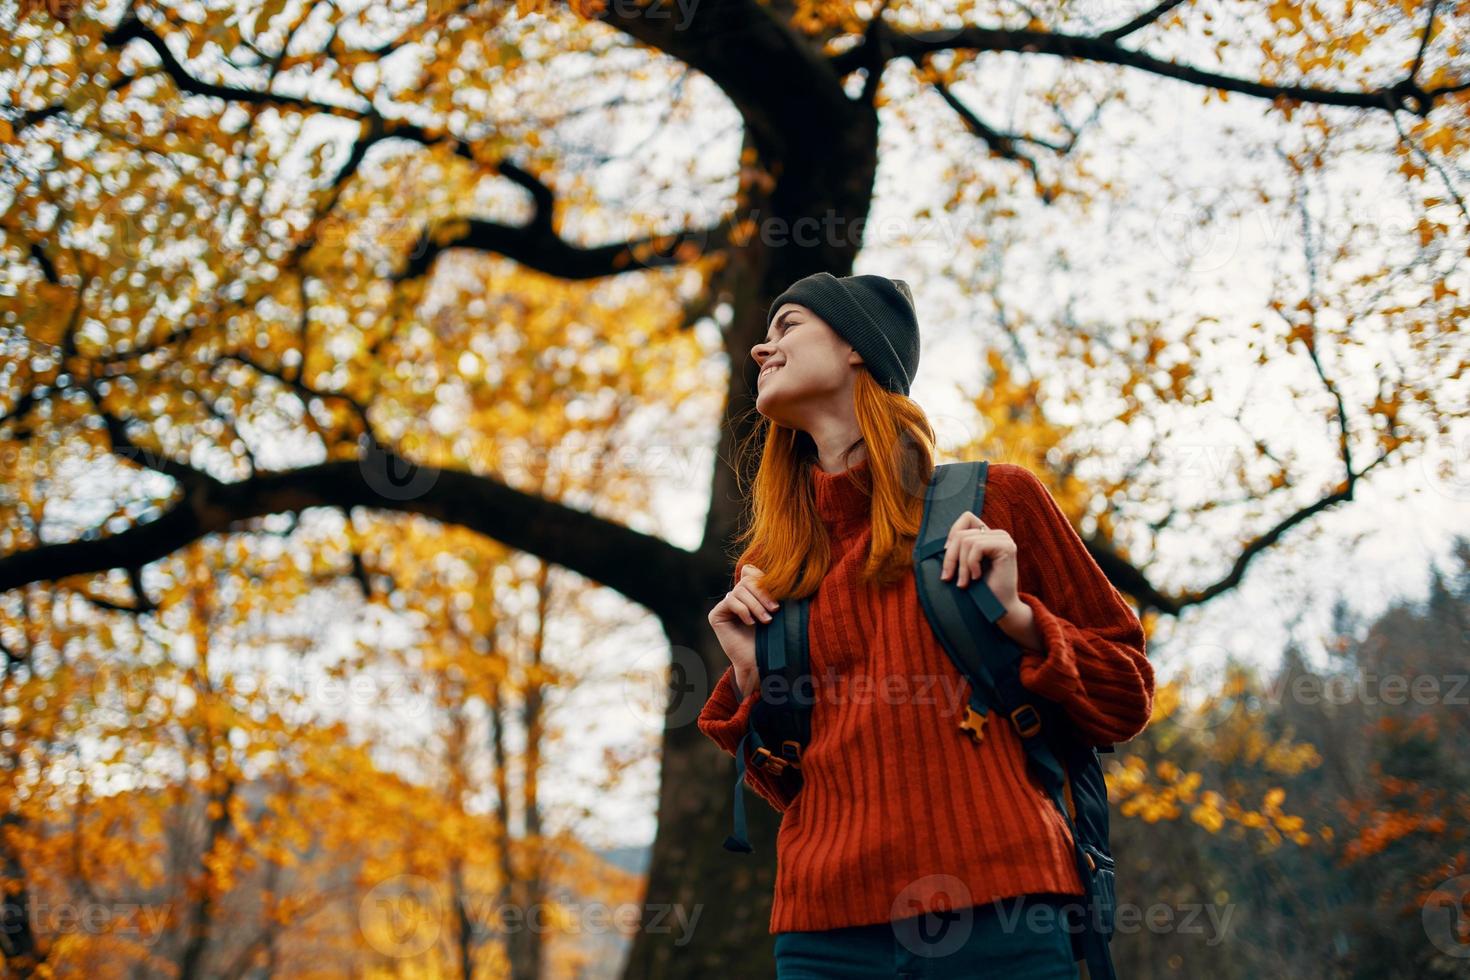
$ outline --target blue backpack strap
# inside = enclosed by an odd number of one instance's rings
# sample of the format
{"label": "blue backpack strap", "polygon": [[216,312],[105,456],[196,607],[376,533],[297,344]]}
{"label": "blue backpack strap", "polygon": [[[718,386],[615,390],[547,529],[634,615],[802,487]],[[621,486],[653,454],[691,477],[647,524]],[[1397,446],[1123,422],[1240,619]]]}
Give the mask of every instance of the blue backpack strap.
{"label": "blue backpack strap", "polygon": [[[960,637],[977,637],[986,634],[986,614],[999,618],[994,609],[978,605],[976,591],[960,589],[940,578],[946,541],[950,529],[963,513],[971,511],[978,516],[983,505],[987,461],[939,464],[926,490],[924,514],[913,552],[918,598],[946,653],[972,685],[972,708],[978,700],[982,709],[995,702],[992,669],[974,644],[956,641]],[[985,593],[994,601],[994,595],[986,588]]]}
{"label": "blue backpack strap", "polygon": [[[1006,614],[1003,606],[985,582],[975,579],[964,589],[941,577],[947,533],[967,507],[979,516],[983,503],[988,461],[939,464],[926,492],[925,514],[914,550],[917,590],[921,604],[947,654],[972,686],[971,709],[983,718],[978,726],[972,713],[960,724],[975,738],[983,731],[984,706],[992,707],[1009,720],[1018,734],[1030,765],[1065,821],[1073,843],[1080,879],[1087,889],[1091,905],[1110,915],[1111,901],[1111,867],[1101,869],[1085,847],[1070,814],[1064,795],[1068,774],[1047,740],[1048,705],[1021,685],[1018,669],[1023,650],[995,623]],[[1115,980],[1106,934],[1088,927],[1081,932],[1081,950],[1092,980]],[[1097,855],[1110,865],[1111,859],[1098,850]]]}
{"label": "blue backpack strap", "polygon": [[734,810],[732,834],[726,837],[723,845],[726,850],[742,853],[751,853],[753,849],[749,842],[743,790],[746,766],[745,760],[747,743],[753,741],[755,746],[761,745],[760,737],[753,728],[748,728],[738,744],[735,754],[736,777],[734,787]]}
{"label": "blue backpack strap", "polygon": [[[810,735],[810,716],[815,694],[809,667],[808,629],[810,597],[785,600],[773,613],[770,623],[756,621],[755,649],[761,695],[750,715],[749,726],[736,748],[733,829],[724,842],[725,849],[740,853],[754,852],[749,842],[743,792],[747,765],[747,746],[753,759],[777,775],[794,768],[799,774],[801,754]],[[774,753],[767,747],[767,740],[778,747]],[[770,739],[763,738],[760,730],[765,729]]]}

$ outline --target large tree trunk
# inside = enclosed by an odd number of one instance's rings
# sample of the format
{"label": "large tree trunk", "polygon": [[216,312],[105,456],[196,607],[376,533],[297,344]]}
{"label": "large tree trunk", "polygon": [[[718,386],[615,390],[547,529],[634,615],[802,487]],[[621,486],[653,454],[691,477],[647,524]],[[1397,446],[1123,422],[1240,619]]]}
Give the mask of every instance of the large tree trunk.
{"label": "large tree trunk", "polygon": [[[756,459],[739,455],[758,416],[752,411],[756,369],[748,351],[767,334],[766,311],[771,300],[798,278],[819,270],[848,275],[859,244],[848,232],[868,214],[876,165],[877,119],[868,107],[856,105],[825,160],[805,160],[785,173],[770,199],[750,202],[759,228],[751,240],[735,251],[719,285],[736,312],[724,338],[731,363],[727,401],[701,552],[693,568],[719,571],[705,586],[707,603],[684,617],[665,615],[662,622],[673,649],[670,698],[664,733],[657,829],[652,848],[642,924],[622,975],[627,980],[659,980],[710,976],[769,977],[774,975],[769,919],[773,891],[779,816],[763,798],[744,788],[752,854],[731,853],[721,845],[731,831],[734,760],[697,729],[696,716],[729,663],[707,623],[708,611],[729,588],[732,567],[724,557],[746,507],[732,465],[741,467],[746,487]],[[814,222],[821,231],[801,247],[790,244],[798,221]],[[796,214],[788,207],[797,201],[806,209]]]}
{"label": "large tree trunk", "polygon": [[[708,626],[703,611],[695,610],[690,623],[681,625],[672,637],[675,647],[670,707],[664,736],[657,831],[653,845],[642,924],[623,974],[627,979],[719,976],[764,978],[774,976],[769,921],[774,882],[778,814],[755,792],[744,789],[752,854],[728,852],[721,844],[731,831],[734,760],[699,731],[694,719],[728,662]],[[707,683],[697,682],[703,672]]]}
{"label": "large tree trunk", "polygon": [[[45,957],[38,945],[30,916],[32,898],[25,867],[18,852],[7,842],[0,845],[0,872],[13,891],[7,892],[4,904],[0,906],[0,955],[10,976],[25,978],[34,976]],[[12,826],[21,826],[24,821],[16,812],[6,812],[0,818],[0,833]],[[16,764],[12,758],[7,758],[7,765],[12,769]]]}

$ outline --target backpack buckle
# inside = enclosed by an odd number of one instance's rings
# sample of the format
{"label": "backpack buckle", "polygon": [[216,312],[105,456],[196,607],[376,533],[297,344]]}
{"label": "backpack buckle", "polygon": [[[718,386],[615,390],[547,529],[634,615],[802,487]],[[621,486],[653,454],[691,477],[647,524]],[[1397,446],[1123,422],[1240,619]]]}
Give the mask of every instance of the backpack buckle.
{"label": "backpack buckle", "polygon": [[791,763],[786,759],[772,754],[766,746],[759,746],[755,751],[752,763],[760,768],[777,775],[783,772]]}
{"label": "backpack buckle", "polygon": [[965,715],[958,725],[959,729],[967,733],[976,744],[982,743],[984,739],[984,727],[988,716],[979,712],[967,704]]}
{"label": "backpack buckle", "polygon": [[1022,738],[1030,738],[1039,732],[1042,726],[1040,715],[1030,703],[1019,706],[1010,713],[1011,721]]}
{"label": "backpack buckle", "polygon": [[784,761],[788,762],[793,767],[799,769],[802,746],[797,740],[791,739],[787,739],[782,742],[781,749],[781,753],[785,757]]}

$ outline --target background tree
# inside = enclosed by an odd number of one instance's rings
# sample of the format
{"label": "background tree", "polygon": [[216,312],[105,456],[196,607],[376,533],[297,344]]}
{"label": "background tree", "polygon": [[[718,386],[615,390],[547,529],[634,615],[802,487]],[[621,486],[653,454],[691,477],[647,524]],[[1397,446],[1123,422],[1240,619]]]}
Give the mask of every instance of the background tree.
{"label": "background tree", "polygon": [[[1464,412],[1463,353],[1451,344],[1463,304],[1466,212],[1457,163],[1467,136],[1464,3],[1226,5],[1168,0],[1121,15],[1112,3],[821,4],[712,0],[687,8],[626,4],[223,2],[179,6],[134,3],[0,6],[11,33],[0,60],[9,98],[0,114],[4,361],[4,644],[18,645],[24,605],[45,590],[109,590],[110,602],[152,615],[144,571],[194,540],[247,535],[277,515],[337,507],[414,513],[521,549],[617,591],[656,616],[700,697],[725,664],[703,617],[725,586],[755,418],[749,348],[764,334],[766,302],[804,273],[852,271],[877,196],[880,161],[906,161],[902,248],[939,215],[953,236],[937,268],[903,267],[913,282],[956,282],[996,328],[984,340],[1018,372],[1016,418],[1081,420],[1065,445],[1017,448],[1073,482],[1070,507],[1104,571],[1149,614],[1170,615],[1238,586],[1255,557],[1353,495],[1358,480],[1384,463],[1421,453]],[[1153,108],[1129,80],[1194,97],[1238,158],[1271,163],[1227,188],[1282,231],[1265,290],[1244,291],[1239,267],[1202,269],[1186,247],[1157,248],[1141,265],[1133,306],[1079,313],[1078,227],[1090,211],[1114,207],[1147,218],[1119,167]],[[704,909],[694,943],[676,951],[667,934],[642,933],[628,975],[657,978],[763,966],[775,815],[756,808],[751,862],[722,852],[729,769],[670,697],[647,903]],[[702,431],[717,448],[703,527],[682,546],[644,510],[603,507],[617,472],[588,500],[550,497],[499,448],[533,430],[550,396],[598,432],[630,389],[650,407],[618,437],[644,475]],[[1207,421],[1224,466],[1182,487],[1173,453]],[[1166,569],[1155,556],[1202,535],[1219,540],[1208,565]],[[711,398],[658,401],[659,381],[701,380]],[[996,122],[997,102],[1015,83],[1021,127]],[[926,343],[945,339],[940,307],[925,304]],[[536,352],[535,368],[500,366],[522,348]],[[1265,391],[1228,383],[1241,362]],[[1239,101],[1251,103],[1249,129],[1226,120]],[[1009,449],[1017,433],[1002,425],[983,437]],[[1295,433],[1280,425],[1286,412],[1314,423]],[[1188,193],[1183,166],[1160,186]],[[1219,220],[1190,207],[1187,227]]]}
{"label": "background tree", "polygon": [[[1234,666],[1217,689],[1192,689],[1185,678],[1162,686],[1151,726],[1110,765],[1109,789],[1124,819],[1115,825],[1118,850],[1129,856],[1120,878],[1119,901],[1165,909],[1160,928],[1135,927],[1115,944],[1121,970],[1142,978],[1187,975],[1238,977],[1301,975],[1336,978],[1460,976],[1470,947],[1462,912],[1470,896],[1470,848],[1464,816],[1470,804],[1462,745],[1470,695],[1466,655],[1470,601],[1470,541],[1459,538],[1451,570],[1430,569],[1424,602],[1397,601],[1370,619],[1339,599],[1328,635],[1302,636],[1281,652],[1279,669]],[[1432,902],[1452,902],[1461,914],[1436,919]]]}
{"label": "background tree", "polygon": [[[537,797],[538,769],[556,764],[566,722],[558,693],[581,676],[542,658],[549,625],[584,619],[574,588],[558,588],[542,562],[519,577],[507,549],[461,529],[422,522],[420,528],[362,528],[368,541],[394,541],[391,553],[364,548],[373,605],[400,604],[426,613],[425,626],[406,643],[364,642],[344,655],[322,625],[347,617],[351,603],[322,594],[334,582],[350,601],[356,583],[335,571],[302,572],[279,549],[242,547],[238,538],[213,538],[188,545],[156,571],[180,584],[160,591],[151,615],[109,610],[104,618],[75,591],[30,606],[30,635],[1,691],[10,754],[0,792],[8,814],[9,901],[25,911],[11,933],[6,975],[193,976],[230,977],[356,970],[393,972],[410,962],[441,976],[572,976],[597,960],[599,943],[576,910],[595,901],[612,906],[635,901],[642,878],[611,866],[582,842],[589,809]],[[331,569],[330,540],[297,529],[293,542]],[[536,917],[500,916],[538,905]]]}

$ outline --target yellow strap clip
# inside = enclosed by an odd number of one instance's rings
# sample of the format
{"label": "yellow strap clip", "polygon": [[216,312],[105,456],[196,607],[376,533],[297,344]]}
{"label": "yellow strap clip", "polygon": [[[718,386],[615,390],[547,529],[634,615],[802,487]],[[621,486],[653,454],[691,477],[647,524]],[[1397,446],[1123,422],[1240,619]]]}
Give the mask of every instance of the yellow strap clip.
{"label": "yellow strap clip", "polygon": [[965,717],[961,720],[958,727],[969,735],[976,744],[982,743],[984,739],[984,728],[989,716],[975,711],[973,707],[967,705]]}

